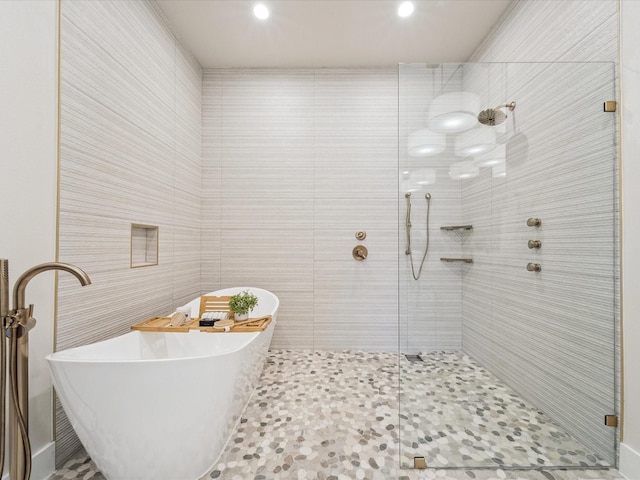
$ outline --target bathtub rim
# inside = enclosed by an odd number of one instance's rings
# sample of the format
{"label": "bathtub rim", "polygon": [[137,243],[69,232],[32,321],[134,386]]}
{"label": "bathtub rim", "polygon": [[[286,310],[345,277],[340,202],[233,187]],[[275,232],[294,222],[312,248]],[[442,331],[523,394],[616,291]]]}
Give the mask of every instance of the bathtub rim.
{"label": "bathtub rim", "polygon": [[[183,305],[198,309],[202,296],[228,296],[247,290],[252,291],[258,295],[262,294],[273,302],[273,308],[267,313],[273,317],[266,330],[255,332],[202,332],[198,330],[190,330],[186,332],[149,332],[134,330],[109,338],[87,344],[55,351],[45,356],[46,362],[66,362],[82,364],[89,363],[145,363],[179,362],[212,357],[218,355],[231,354],[245,347],[271,328],[275,329],[280,302],[278,296],[271,291],[258,287],[227,287],[210,292],[195,298]],[[146,334],[155,335],[159,334],[180,335],[200,335],[205,334],[212,335],[241,336],[247,340],[234,348],[212,353],[185,356],[162,358],[129,358],[119,359],[114,356],[99,358],[87,358],[68,356],[68,354],[92,349],[105,344],[122,342],[126,338],[137,333],[137,337]]]}
{"label": "bathtub rim", "polygon": [[[150,363],[173,362],[179,362],[205,358],[211,358],[222,355],[231,354],[244,348],[261,334],[265,332],[277,322],[272,321],[265,330],[257,332],[248,332],[234,333],[230,332],[220,333],[201,332],[197,330],[186,332],[153,332],[131,331],[113,338],[103,340],[89,344],[54,352],[45,356],[45,360],[53,362],[67,362],[80,364],[89,363]],[[206,354],[176,357],[158,358],[120,359],[112,357],[97,358],[65,357],[65,354],[72,353],[84,350],[89,350],[93,347],[110,343],[115,343],[124,337],[137,334],[137,336],[162,335],[240,335],[247,337],[247,341],[232,349]]]}

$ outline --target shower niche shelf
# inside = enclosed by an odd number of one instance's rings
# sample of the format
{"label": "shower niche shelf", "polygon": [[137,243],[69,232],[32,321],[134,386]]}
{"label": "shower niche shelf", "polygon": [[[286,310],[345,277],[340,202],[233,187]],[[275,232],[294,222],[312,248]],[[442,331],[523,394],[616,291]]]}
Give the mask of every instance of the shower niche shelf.
{"label": "shower niche shelf", "polygon": [[[444,231],[469,231],[473,229],[472,225],[454,225],[452,226],[441,226],[440,229]],[[472,264],[474,259],[468,258],[461,258],[441,257],[440,260],[447,263],[461,263]]]}
{"label": "shower niche shelf", "polygon": [[468,230],[469,230],[473,229],[472,225],[457,225],[455,226],[441,226],[440,229],[446,231]]}
{"label": "shower niche shelf", "polygon": [[450,263],[457,262],[466,263],[470,264],[473,263],[473,259],[469,258],[453,258],[441,257],[440,260],[444,262]]}
{"label": "shower niche shelf", "polygon": [[131,254],[130,267],[134,268],[158,265],[158,226],[138,224],[131,224]]}

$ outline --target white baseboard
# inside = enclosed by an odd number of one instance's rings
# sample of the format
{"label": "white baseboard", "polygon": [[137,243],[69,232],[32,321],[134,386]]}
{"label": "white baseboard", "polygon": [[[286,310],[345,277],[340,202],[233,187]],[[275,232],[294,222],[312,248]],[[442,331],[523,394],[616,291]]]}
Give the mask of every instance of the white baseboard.
{"label": "white baseboard", "polygon": [[[32,459],[31,480],[46,480],[52,476],[55,472],[55,443],[51,442],[33,455]],[[8,472],[2,476],[2,480],[8,480],[10,474]],[[6,466],[5,470],[9,470]]]}
{"label": "white baseboard", "polygon": [[619,450],[619,466],[618,471],[628,479],[640,479],[640,453],[624,443],[620,443]]}

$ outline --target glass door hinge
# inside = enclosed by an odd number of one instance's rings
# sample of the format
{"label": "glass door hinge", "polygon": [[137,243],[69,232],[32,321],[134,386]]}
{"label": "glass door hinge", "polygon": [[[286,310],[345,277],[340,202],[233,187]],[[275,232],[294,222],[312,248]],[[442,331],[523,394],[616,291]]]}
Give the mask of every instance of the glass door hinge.
{"label": "glass door hinge", "polygon": [[414,469],[426,469],[427,467],[427,465],[424,457],[414,457]]}
{"label": "glass door hinge", "polygon": [[604,420],[605,425],[611,427],[617,427],[618,425],[618,419],[617,415],[605,415]]}
{"label": "glass door hinge", "polygon": [[615,101],[605,101],[604,104],[604,112],[616,112],[617,108],[617,102]]}

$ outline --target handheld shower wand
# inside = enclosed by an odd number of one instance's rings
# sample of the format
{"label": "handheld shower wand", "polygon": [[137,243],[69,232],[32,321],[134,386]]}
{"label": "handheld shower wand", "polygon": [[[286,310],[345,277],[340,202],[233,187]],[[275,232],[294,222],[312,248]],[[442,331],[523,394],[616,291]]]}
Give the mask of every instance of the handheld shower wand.
{"label": "handheld shower wand", "polygon": [[410,258],[411,269],[414,280],[419,280],[429,248],[429,217],[431,196],[430,192],[425,194],[425,198],[427,202],[426,221],[426,244],[424,252],[417,275],[416,276],[411,247],[411,200],[410,202],[411,193],[407,192],[405,195],[407,202],[407,209],[405,225],[407,240],[407,248],[405,252]]}
{"label": "handheld shower wand", "polygon": [[[0,340],[0,474],[4,471],[5,457],[6,403],[6,342],[3,337]],[[5,319],[9,314],[9,284],[8,259],[0,259],[0,320],[2,323],[2,335],[4,338],[5,325]]]}

